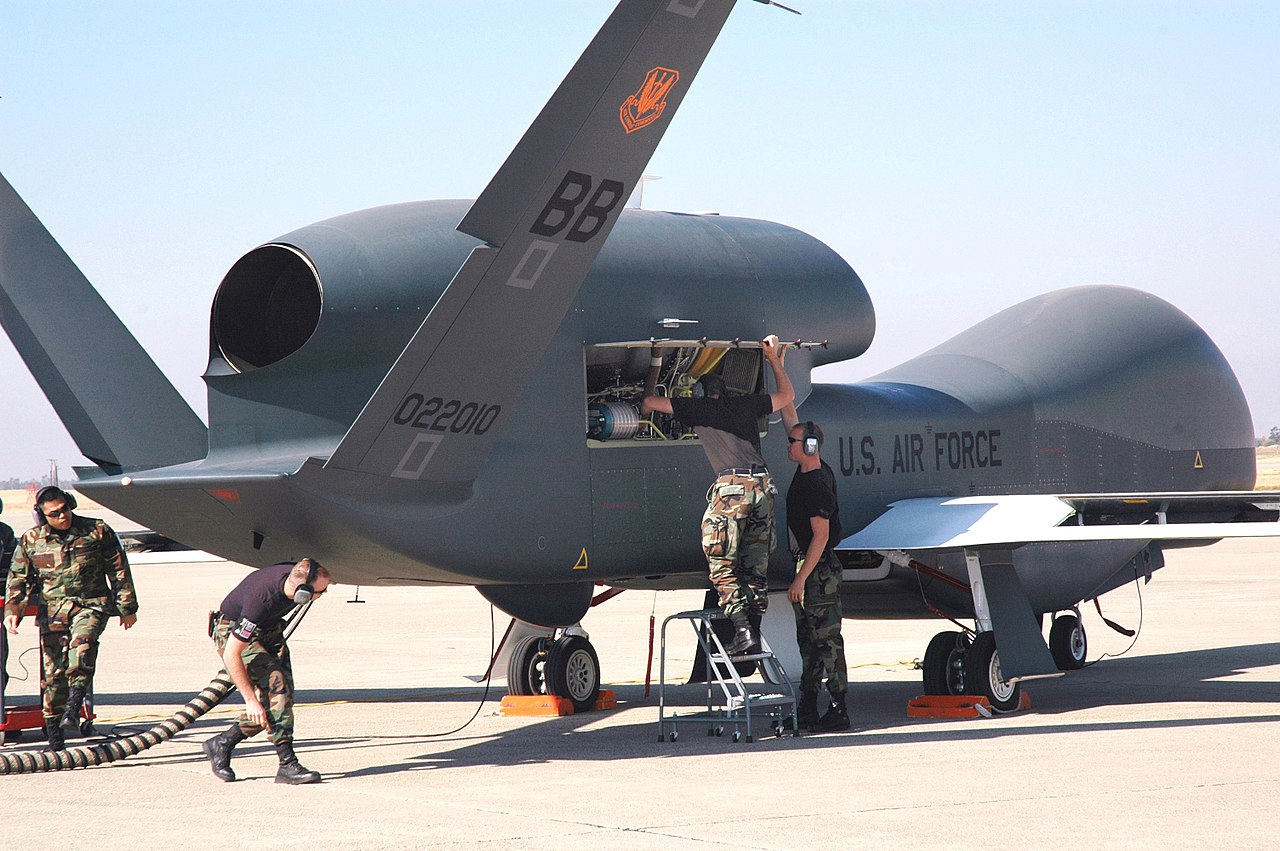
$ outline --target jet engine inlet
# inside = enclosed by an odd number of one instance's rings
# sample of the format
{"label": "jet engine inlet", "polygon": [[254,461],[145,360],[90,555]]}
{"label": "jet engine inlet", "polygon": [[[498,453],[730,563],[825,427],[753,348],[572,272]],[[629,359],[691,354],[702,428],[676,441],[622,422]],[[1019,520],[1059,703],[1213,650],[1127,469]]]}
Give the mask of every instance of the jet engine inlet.
{"label": "jet engine inlet", "polygon": [[315,331],[321,315],[322,289],[317,270],[306,255],[291,246],[269,243],[252,250],[236,263],[221,282],[213,303],[211,329],[215,345],[227,362],[240,373],[274,364],[301,348]]}

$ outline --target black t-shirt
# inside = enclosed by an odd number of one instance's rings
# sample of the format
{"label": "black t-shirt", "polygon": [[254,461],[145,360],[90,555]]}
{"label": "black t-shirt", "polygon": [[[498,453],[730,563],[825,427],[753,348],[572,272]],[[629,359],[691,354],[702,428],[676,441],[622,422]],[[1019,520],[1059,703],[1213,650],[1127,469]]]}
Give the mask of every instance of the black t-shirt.
{"label": "black t-shirt", "polygon": [[813,532],[810,520],[814,517],[823,517],[829,520],[829,537],[823,556],[829,555],[833,547],[840,542],[842,535],[834,474],[832,468],[822,461],[820,467],[807,472],[797,469],[786,496],[787,525],[795,544],[803,554],[813,540]]}
{"label": "black t-shirt", "polygon": [[279,625],[285,615],[294,608],[295,603],[285,595],[284,588],[285,581],[294,566],[293,562],[284,562],[260,569],[245,577],[227,596],[221,604],[220,610],[223,617],[237,623],[231,633],[245,642],[252,641],[256,630],[268,630]]}
{"label": "black t-shirt", "polygon": [[[683,423],[694,427],[713,468],[717,471],[730,468],[763,465],[758,424],[759,418],[772,412],[772,399],[767,393],[716,399],[707,398],[671,397],[673,415]],[[712,429],[720,434],[708,434],[704,429]]]}

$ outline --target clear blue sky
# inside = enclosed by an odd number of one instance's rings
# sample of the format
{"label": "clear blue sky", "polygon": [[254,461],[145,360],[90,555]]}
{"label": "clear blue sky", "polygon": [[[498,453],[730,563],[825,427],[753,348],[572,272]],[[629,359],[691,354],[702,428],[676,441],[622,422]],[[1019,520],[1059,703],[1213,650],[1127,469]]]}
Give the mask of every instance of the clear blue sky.
{"label": "clear blue sky", "polygon": [[[874,374],[1029,296],[1080,283],[1113,282],[1151,291],[1198,319],[1222,349],[1244,384],[1259,434],[1280,423],[1277,271],[1280,267],[1280,3],[1224,0],[951,2],[795,0],[802,17],[741,1],[652,162],[645,207],[764,217],[806,230],[838,250],[863,277],[877,306],[877,341],[863,358],[825,371],[824,380],[857,379]],[[224,271],[251,247],[314,220],[387,202],[476,196],[613,6],[607,2],[104,2],[0,1],[0,168],[203,417],[209,304]],[[84,462],[6,340],[0,340],[0,478]]]}

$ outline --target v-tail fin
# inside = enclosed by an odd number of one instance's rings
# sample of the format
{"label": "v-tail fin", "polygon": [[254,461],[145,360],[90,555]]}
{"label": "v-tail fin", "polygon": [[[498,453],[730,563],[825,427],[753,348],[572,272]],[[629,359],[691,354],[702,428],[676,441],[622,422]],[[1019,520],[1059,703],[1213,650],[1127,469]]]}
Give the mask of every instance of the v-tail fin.
{"label": "v-tail fin", "polygon": [[[327,462],[326,467],[431,482],[472,481],[516,407],[532,373],[573,302],[600,249],[734,5],[733,0],[622,0],[458,227],[488,244],[475,248]],[[503,339],[502,356],[483,342]]]}

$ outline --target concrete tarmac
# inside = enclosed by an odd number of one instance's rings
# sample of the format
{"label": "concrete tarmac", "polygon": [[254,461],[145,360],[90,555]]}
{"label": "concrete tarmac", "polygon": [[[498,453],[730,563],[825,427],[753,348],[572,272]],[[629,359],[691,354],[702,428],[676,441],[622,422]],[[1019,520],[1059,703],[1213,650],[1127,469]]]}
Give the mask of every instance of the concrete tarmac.
{"label": "concrete tarmac", "polygon": [[[298,751],[303,764],[324,774],[325,782],[304,788],[276,785],[274,751],[262,736],[238,747],[233,764],[239,782],[225,784],[212,777],[199,745],[229,724],[241,702],[236,694],[175,739],[112,766],[0,778],[0,818],[6,847],[110,848],[506,848],[1060,848],[1273,848],[1280,823],[1280,541],[1241,541],[1169,553],[1169,562],[1140,593],[1132,584],[1103,598],[1105,615],[1142,632],[1128,652],[1059,679],[1028,683],[1033,709],[992,719],[916,720],[906,717],[906,702],[922,690],[913,661],[945,622],[845,622],[854,732],[733,743],[688,724],[677,742],[658,742],[657,648],[653,658],[654,690],[644,695],[650,618],[700,606],[700,592],[627,592],[590,613],[585,622],[619,709],[558,718],[509,718],[495,714],[505,688],[472,683],[508,623],[471,589],[359,588],[338,586],[317,603],[291,642],[298,690]],[[206,615],[247,569],[219,564],[135,566],[142,608],[137,626],[127,633],[113,620],[104,637],[96,685],[100,732],[136,730],[170,714],[207,683],[220,666],[205,632]],[[10,700],[30,701],[36,692],[34,629],[27,622],[12,648]],[[1092,659],[1126,650],[1131,640],[1108,630],[1091,608],[1084,612]],[[694,653],[692,632],[675,622],[670,633],[668,671],[687,675]],[[701,686],[668,688],[669,700],[692,707],[704,698]],[[43,745],[28,737],[4,752]]]}

